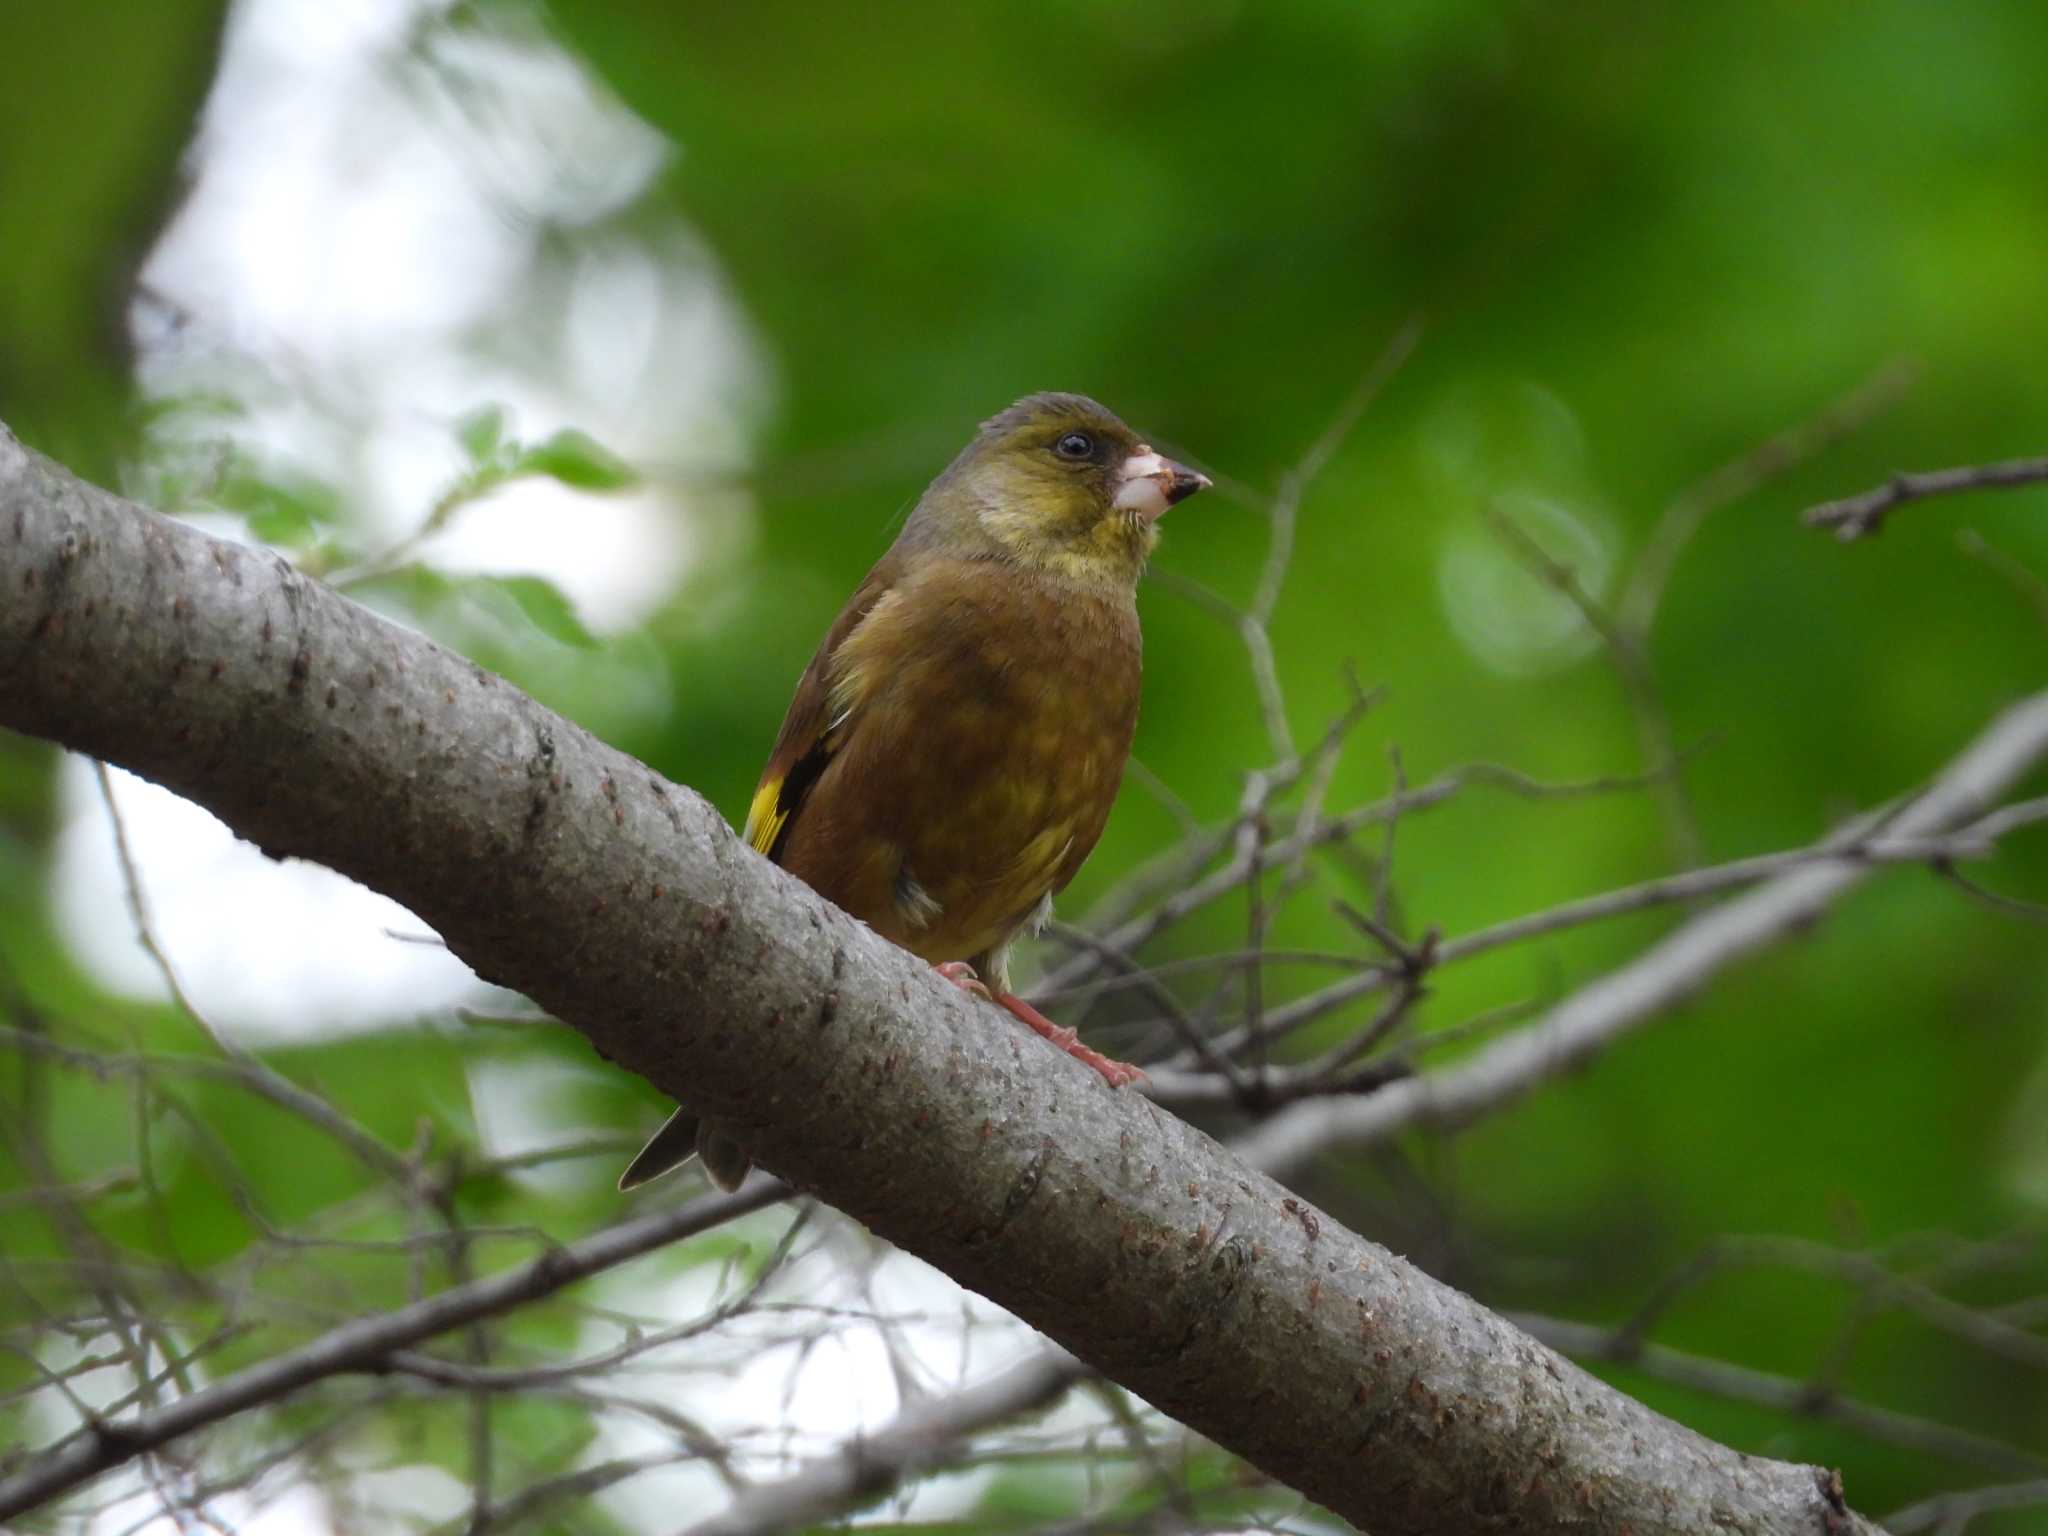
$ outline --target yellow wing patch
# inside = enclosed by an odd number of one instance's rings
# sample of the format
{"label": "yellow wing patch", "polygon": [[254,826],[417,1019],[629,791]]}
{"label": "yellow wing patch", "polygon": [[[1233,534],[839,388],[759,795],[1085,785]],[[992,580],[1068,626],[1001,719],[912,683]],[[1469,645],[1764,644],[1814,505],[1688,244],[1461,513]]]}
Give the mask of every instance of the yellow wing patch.
{"label": "yellow wing patch", "polygon": [[742,835],[751,847],[765,856],[774,857],[776,845],[788,823],[843,742],[849,721],[877,673],[865,663],[857,641],[875,631],[875,620],[901,604],[901,595],[892,589],[882,595],[825,662],[825,707],[831,718],[785,773],[763,780],[752,799]]}
{"label": "yellow wing patch", "polygon": [[778,777],[763,782],[751,802],[743,834],[750,846],[763,855],[769,854],[788,817],[788,812],[777,808],[783,780]]}

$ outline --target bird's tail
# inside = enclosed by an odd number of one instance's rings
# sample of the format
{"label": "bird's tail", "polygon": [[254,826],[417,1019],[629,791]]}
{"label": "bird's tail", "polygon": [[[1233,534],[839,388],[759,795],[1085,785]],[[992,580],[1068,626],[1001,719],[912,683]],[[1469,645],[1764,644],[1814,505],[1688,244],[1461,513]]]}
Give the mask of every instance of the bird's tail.
{"label": "bird's tail", "polygon": [[618,1186],[621,1192],[653,1180],[683,1165],[694,1155],[701,1155],[712,1182],[725,1191],[737,1190],[751,1168],[751,1158],[739,1144],[686,1109],[678,1108],[640,1151],[620,1177]]}

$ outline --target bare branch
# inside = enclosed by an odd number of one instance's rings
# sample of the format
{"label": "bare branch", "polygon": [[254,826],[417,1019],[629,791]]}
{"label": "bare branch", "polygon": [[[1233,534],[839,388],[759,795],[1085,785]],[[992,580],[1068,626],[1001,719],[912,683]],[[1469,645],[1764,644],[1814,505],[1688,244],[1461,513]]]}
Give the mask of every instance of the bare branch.
{"label": "bare branch", "polygon": [[1169,572],[1155,571],[1150,577],[1155,583],[1204,607],[1233,628],[1245,646],[1271,749],[1282,764],[1293,764],[1296,752],[1269,630],[1293,556],[1301,501],[1375,399],[1410,356],[1423,330],[1419,314],[1406,321],[1382,350],[1327,427],[1284,477],[1274,496],[1262,503],[1269,525],[1268,549],[1255,590],[1244,609],[1197,583]]}
{"label": "bare branch", "polygon": [[1901,1536],[1934,1527],[1945,1536],[1959,1536],[1978,1516],[2003,1511],[2048,1505],[2048,1477],[1945,1494],[1897,1510],[1886,1518],[1886,1527]]}
{"label": "bare branch", "polygon": [[[1454,1128],[1520,1097],[1542,1082],[1575,1069],[1626,1033],[1669,1010],[1741,959],[1804,933],[1834,902],[1869,876],[1874,864],[1849,852],[1793,869],[1758,889],[1695,918],[1623,968],[1583,988],[1535,1022],[1454,1068],[1394,1083],[1362,1102],[1311,1101],[1295,1104],[1253,1134],[1245,1154],[1264,1167],[1290,1171],[1327,1146],[1376,1144],[1415,1125]],[[2040,694],[2007,710],[1918,797],[1889,819],[1888,839],[1935,839],[1978,820],[2011,785],[2048,756],[2048,694]]]}
{"label": "bare branch", "polygon": [[[1873,865],[1907,863],[1943,866],[1955,860],[1984,858],[1992,851],[1998,832],[1985,832],[1979,825],[1948,836],[1915,838],[1881,834],[1832,839],[1813,847],[1755,856],[1645,882],[1571,902],[1444,942],[1437,955],[1437,964],[1447,964],[1546,933],[1674,902],[1683,902],[1769,879],[1817,862],[1862,861]],[[2048,812],[2048,801],[2028,802],[2038,812]]]}
{"label": "bare branch", "polygon": [[1622,627],[1640,638],[1648,636],[1677,560],[1704,522],[1716,512],[1754,493],[1764,484],[1847,437],[1905,397],[1919,370],[1908,360],[1891,361],[1810,420],[1782,432],[1686,488],[1668,504],[1637,557],[1616,608]]}
{"label": "bare branch", "polygon": [[[1367,914],[1340,905],[1338,910],[1395,958],[1392,964],[1359,967],[1356,973],[1269,1012],[1268,1030],[1283,1035],[1350,1003],[1390,988],[1412,988],[1427,972],[1549,933],[1756,884],[1814,864],[1860,861],[1872,864],[1923,863],[1977,898],[2017,916],[2036,920],[2044,909],[1981,889],[1954,871],[1954,861],[1987,857],[2006,833],[2048,818],[2048,798],[2015,803],[1941,837],[1902,837],[1860,822],[1816,846],[1754,856],[1596,894],[1445,940],[1432,939],[1425,955]],[[1177,1057],[1166,1070],[1152,1072],[1148,1091],[1161,1102],[1182,1106],[1219,1102],[1230,1097],[1185,1069],[1240,1048],[1242,1034],[1203,1042],[1202,1053]],[[1355,1059],[1379,1030],[1396,1021],[1383,1015],[1358,1039],[1341,1044],[1323,1068],[1279,1068],[1267,1081],[1267,1102],[1281,1102],[1319,1092],[1356,1091],[1328,1079],[1327,1067]],[[1147,975],[1154,987],[1173,967],[1155,965]],[[1415,1000],[1412,995],[1397,1000],[1402,1009]]]}
{"label": "bare branch", "polygon": [[2005,580],[2032,609],[2042,623],[2048,626],[2048,582],[2026,565],[2009,554],[1991,545],[1973,530],[1964,529],[1957,534],[1957,545],[1965,555],[1985,565]]}
{"label": "bare branch", "polygon": [[806,1464],[790,1477],[743,1491],[719,1516],[690,1526],[683,1536],[768,1536],[818,1523],[855,1508],[920,1473],[950,1464],[961,1456],[963,1442],[983,1430],[1051,1404],[1089,1374],[1088,1368],[1062,1351],[1046,1349],[987,1382],[951,1396],[911,1404],[882,1429],[850,1439],[829,1455]]}
{"label": "bare branch", "polygon": [[778,1181],[759,1174],[743,1190],[625,1222],[520,1267],[446,1290],[413,1305],[356,1320],[305,1346],[257,1364],[170,1403],[118,1423],[99,1419],[69,1448],[41,1457],[28,1469],[0,1483],[0,1519],[14,1517],[60,1495],[104,1471],[241,1412],[270,1405],[336,1374],[388,1369],[395,1355],[410,1346],[551,1294],[575,1282],[788,1197],[790,1189]]}
{"label": "bare branch", "polygon": [[[1106,941],[1071,925],[1055,922],[1048,926],[1047,934],[1058,941],[1100,956],[1132,980],[1133,987],[1158,1007],[1188,1050],[1194,1053],[1206,1068],[1221,1075],[1241,1098],[1251,1089],[1232,1059],[1214,1048],[1207,1034],[1154,972]],[[1255,968],[1261,957],[1253,956],[1251,963]]]}
{"label": "bare branch", "polygon": [[1617,1333],[1641,1339],[1655,1319],[1681,1294],[1711,1275],[1727,1269],[1769,1267],[1793,1269],[1833,1276],[1852,1286],[1880,1309],[1896,1308],[1949,1335],[1997,1357],[2040,1371],[2048,1371],[2048,1340],[1993,1313],[1955,1301],[1921,1280],[1895,1271],[1876,1254],[1835,1249],[1808,1240],[1783,1236],[1740,1236],[1719,1239],[1657,1291],[1651,1301]]}
{"label": "bare branch", "polygon": [[[1637,789],[1655,781],[1656,775],[1616,775],[1569,782],[1545,782],[1498,763],[1478,762],[1455,767],[1411,790],[1299,825],[1272,843],[1265,862],[1289,866],[1309,852],[1347,841],[1362,830],[1440,806],[1474,785],[1493,787],[1529,800],[1571,799]],[[1119,919],[1103,938],[1118,949],[1133,954],[1195,912],[1238,889],[1251,875],[1251,861],[1242,853],[1197,879],[1196,874],[1224,849],[1234,846],[1237,826],[1235,822],[1209,835],[1193,853],[1168,860],[1178,871],[1172,892],[1149,908]],[[1083,955],[1052,969],[1031,992],[1035,1002],[1074,996],[1082,989],[1107,990],[1105,986],[1088,986],[1088,980],[1104,967],[1093,955]],[[1277,770],[1270,770],[1276,790],[1289,781]],[[1372,694],[1354,708],[1366,707],[1378,696]]]}
{"label": "bare branch", "polygon": [[1408,318],[1388,342],[1324,430],[1284,478],[1270,509],[1274,534],[1249,611],[1262,626],[1272,618],[1292,557],[1294,527],[1302,498],[1325,469],[1390,380],[1401,370],[1420,340],[1425,322],[1419,313]]}
{"label": "bare branch", "polygon": [[529,1521],[565,1502],[592,1496],[643,1473],[669,1467],[697,1457],[692,1449],[661,1451],[633,1457],[622,1457],[591,1464],[528,1486],[490,1507],[440,1528],[451,1533],[459,1529],[466,1536],[482,1536],[489,1531],[530,1529]]}
{"label": "bare branch", "polygon": [[1812,1383],[1635,1340],[1622,1331],[1530,1314],[1514,1314],[1514,1322],[1551,1346],[1579,1358],[1604,1360],[1637,1368],[1654,1377],[1713,1396],[1760,1405],[1785,1414],[1841,1424],[1877,1442],[2007,1473],[2041,1471],[2048,1463],[2032,1452],[1934,1421],[1900,1413],[1816,1388]]}
{"label": "bare branch", "polygon": [[1568,600],[1600,641],[1636,720],[1644,768],[1662,804],[1673,860],[1683,869],[1698,864],[1703,842],[1682,780],[1681,759],[1668,713],[1648,657],[1647,634],[1629,630],[1581,583],[1574,568],[1552,556],[1530,532],[1495,504],[1487,508],[1490,519],[1509,546],[1538,577]]}
{"label": "bare branch", "polygon": [[2037,924],[2048,923],[2048,905],[2015,898],[1993,890],[1963,875],[1952,867],[1937,866],[1937,874],[1947,883],[1977,903],[2007,916]]}
{"label": "bare branch", "polygon": [[1241,609],[1226,598],[1195,581],[1172,571],[1156,570],[1148,573],[1147,580],[1211,613],[1238,634],[1246,652],[1270,748],[1281,761],[1291,761],[1296,753],[1286,711],[1285,698],[1266,622],[1255,613]]}
{"label": "bare branch", "polygon": [[1871,491],[1810,507],[1801,516],[1807,526],[1832,530],[1838,539],[1848,542],[1879,532],[1888,514],[1898,507],[1919,500],[1986,489],[2023,487],[2048,481],[2048,455],[1918,473],[1901,473]]}
{"label": "bare branch", "polygon": [[369,1168],[401,1185],[411,1179],[411,1171],[403,1157],[318,1097],[254,1058],[238,1055],[222,1059],[174,1053],[133,1052],[117,1056],[70,1047],[33,1032],[0,1026],[0,1038],[18,1050],[35,1053],[99,1075],[142,1075],[158,1070],[232,1082],[327,1133]]}

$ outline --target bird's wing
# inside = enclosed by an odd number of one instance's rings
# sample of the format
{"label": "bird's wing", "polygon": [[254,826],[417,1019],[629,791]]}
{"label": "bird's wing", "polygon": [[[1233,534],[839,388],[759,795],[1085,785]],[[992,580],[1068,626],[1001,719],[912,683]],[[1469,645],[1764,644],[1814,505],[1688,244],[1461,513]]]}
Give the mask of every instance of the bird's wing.
{"label": "bird's wing", "polygon": [[[743,834],[753,848],[777,862],[795,813],[847,735],[855,701],[847,697],[848,685],[833,662],[842,646],[893,591],[901,561],[892,551],[874,568],[835,621],[802,676],[750,808]],[[737,1190],[750,1168],[748,1151],[717,1127],[700,1121],[688,1108],[679,1108],[633,1160],[619,1182],[621,1191],[649,1181],[700,1154],[712,1181],[724,1190]]]}
{"label": "bird's wing", "polygon": [[778,863],[793,820],[812,788],[846,738],[860,699],[834,662],[844,644],[893,593],[902,563],[893,551],[878,563],[838,616],[799,681],[781,729],[751,803],[743,835],[754,849]]}

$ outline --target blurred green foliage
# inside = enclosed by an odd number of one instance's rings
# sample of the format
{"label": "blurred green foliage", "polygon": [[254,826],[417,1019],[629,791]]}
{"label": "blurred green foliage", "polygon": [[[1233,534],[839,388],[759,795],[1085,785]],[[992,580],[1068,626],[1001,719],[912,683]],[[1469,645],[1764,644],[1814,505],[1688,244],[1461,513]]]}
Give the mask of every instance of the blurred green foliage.
{"label": "blurred green foliage", "polygon": [[126,287],[177,195],[176,166],[189,144],[214,65],[225,0],[133,0],[81,7],[11,6],[0,23],[0,394],[10,427],[87,472],[107,477],[119,460],[129,351],[124,322]]}
{"label": "blurred green foliage", "polygon": [[[1564,781],[1643,767],[1629,698],[1575,619],[1502,551],[1488,509],[1526,509],[1606,599],[1678,492],[1905,358],[1911,390],[1851,436],[1710,516],[1675,568],[1649,647],[1708,860],[1810,842],[1840,813],[1910,789],[2044,674],[2048,637],[2025,597],[1957,546],[1958,529],[2048,574],[2048,494],[2036,489],[1908,508],[1876,540],[1845,548],[1797,525],[1800,507],[1910,469],[2047,450],[2048,8],[1997,3],[1343,4],[1336,0],[839,8],[555,0],[548,25],[680,152],[632,218],[673,210],[697,230],[773,357],[779,390],[749,481],[760,519],[750,547],[698,568],[639,635],[596,642],[543,582],[496,587],[539,632],[482,658],[580,718],[606,724],[604,654],[652,645],[668,668],[673,708],[628,718],[619,742],[739,818],[797,671],[905,507],[979,418],[1031,388],[1084,389],[1238,487],[1175,511],[1158,566],[1243,602],[1265,554],[1263,503],[1410,314],[1427,317],[1423,342],[1308,492],[1273,633],[1297,740],[1311,740],[1346,699],[1343,664],[1389,688],[1331,787],[1335,807],[1386,792],[1393,744],[1411,781],[1477,759]],[[1923,870],[1886,873],[1825,923],[1569,1081],[1456,1139],[1316,1174],[1315,1196],[1496,1304],[1614,1322],[1718,1233],[1785,1233],[1851,1245],[2037,1230],[2048,1189],[2048,986],[2039,929],[1975,907]],[[133,430],[108,329],[139,239],[172,202],[219,9],[200,4],[151,8],[146,50],[102,8],[36,7],[0,27],[0,419],[78,466],[106,474]],[[1643,793],[1529,804],[1479,788],[1400,827],[1395,881],[1404,922],[1456,933],[1670,868],[1665,820]],[[1142,594],[1149,663],[1138,754],[1205,821],[1233,814],[1246,770],[1271,758],[1239,641],[1216,617],[1157,583]],[[17,740],[0,747],[0,984],[17,1008],[196,1051],[175,1014],[106,998],[62,956],[41,905],[53,754]],[[396,1028],[378,1037],[268,1053],[401,1148],[423,1116],[462,1141],[465,1060],[516,1052],[582,1065],[577,1041]],[[2048,1454],[2048,1379],[1911,1325],[1860,1336],[1842,1380],[1857,1395]],[[1712,1279],[1664,1320],[1663,1341],[1801,1378],[1821,1367],[1855,1308],[1840,1285],[1766,1271]],[[1764,1452],[1844,1466],[1853,1502],[1879,1512],[1982,1473],[1625,1375],[1629,1389],[1711,1434]],[[1563,991],[1630,956],[1679,916],[1662,911],[1508,950],[1441,977],[1425,1025]],[[331,1206],[364,1178],[309,1131],[254,1121],[216,1126],[280,1221]],[[90,1077],[56,1076],[45,1109],[70,1178],[123,1161],[132,1097]],[[482,401],[463,438],[480,474],[541,473],[601,489],[624,473],[592,435],[517,451]],[[169,1152],[172,1221],[186,1262],[232,1255],[250,1229],[193,1158]],[[268,471],[230,495],[261,535],[303,549],[336,535],[330,492]],[[1065,909],[1073,915],[1175,834],[1170,811],[1132,786]],[[502,1220],[567,1233],[611,1214],[595,1182],[571,1200],[524,1185],[473,1191]],[[1370,876],[1339,867],[1285,912],[1281,943],[1356,948],[1324,898],[1370,896]],[[1975,875],[2012,894],[2048,894],[2048,844],[2026,833]],[[592,1125],[649,1114],[637,1085],[578,1080]],[[2037,1240],[1979,1299],[2048,1292],[2048,1255]],[[1167,954],[1227,948],[1242,938],[1241,906],[1187,926]],[[152,1250],[140,1201],[104,1212],[109,1240]],[[455,579],[410,569],[401,598],[428,619]],[[601,646],[595,665],[561,672],[558,641]],[[1269,998],[1317,979],[1276,970]],[[2046,1529],[2022,1514],[1977,1529]],[[49,1243],[22,1223],[10,1252]]]}

